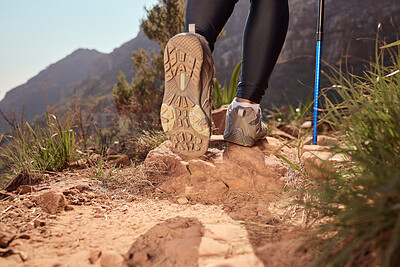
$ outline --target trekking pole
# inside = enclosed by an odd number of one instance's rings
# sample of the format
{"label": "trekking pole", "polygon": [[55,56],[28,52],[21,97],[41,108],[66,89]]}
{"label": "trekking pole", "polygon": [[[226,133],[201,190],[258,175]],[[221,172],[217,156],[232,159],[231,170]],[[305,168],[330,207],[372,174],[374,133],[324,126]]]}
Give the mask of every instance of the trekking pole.
{"label": "trekking pole", "polygon": [[317,135],[318,113],[318,103],[319,95],[320,79],[321,57],[321,45],[323,38],[323,30],[324,8],[324,0],[319,0],[318,13],[318,23],[316,35],[317,44],[316,51],[316,62],[315,81],[314,104],[313,130],[313,145],[317,145]]}

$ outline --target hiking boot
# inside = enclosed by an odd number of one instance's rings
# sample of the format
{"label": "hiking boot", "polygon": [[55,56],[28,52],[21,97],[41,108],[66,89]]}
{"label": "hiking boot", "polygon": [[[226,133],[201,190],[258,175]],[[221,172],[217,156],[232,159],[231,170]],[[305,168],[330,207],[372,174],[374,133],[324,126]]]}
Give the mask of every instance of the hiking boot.
{"label": "hiking boot", "polygon": [[246,146],[252,146],[259,140],[263,138],[267,135],[267,129],[266,125],[262,122],[261,117],[261,109],[256,113],[254,109],[250,107],[242,107],[238,106],[232,109],[232,105],[230,105],[227,110],[225,130],[223,136],[225,140],[239,145]]}
{"label": "hiking boot", "polygon": [[209,144],[211,132],[211,93],[213,86],[214,66],[211,51],[205,38],[192,32],[193,33],[182,33],[172,37],[166,46],[164,54],[165,80],[165,90],[160,114],[162,127],[168,138],[173,144],[174,150],[186,156],[201,156],[207,151]]}

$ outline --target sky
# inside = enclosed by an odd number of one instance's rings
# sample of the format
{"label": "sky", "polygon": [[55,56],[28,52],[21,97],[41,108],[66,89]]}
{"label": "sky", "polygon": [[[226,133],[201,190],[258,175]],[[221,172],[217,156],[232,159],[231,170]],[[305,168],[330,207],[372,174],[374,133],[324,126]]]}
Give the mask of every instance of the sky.
{"label": "sky", "polygon": [[0,99],[2,99],[7,91],[26,82],[51,64],[55,63],[79,48],[95,49],[104,53],[110,53],[113,49],[134,38],[138,34],[140,21],[145,15],[144,7],[151,8],[158,0],[0,0]]}

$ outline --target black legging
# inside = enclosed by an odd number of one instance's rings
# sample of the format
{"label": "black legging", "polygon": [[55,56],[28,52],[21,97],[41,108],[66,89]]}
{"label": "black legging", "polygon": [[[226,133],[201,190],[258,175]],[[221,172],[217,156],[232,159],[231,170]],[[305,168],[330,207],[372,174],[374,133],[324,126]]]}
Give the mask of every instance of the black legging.
{"label": "black legging", "polygon": [[[236,96],[253,102],[260,103],[265,91],[268,86],[268,82],[281,50],[286,36],[289,18],[288,0],[250,0],[251,5],[244,32],[243,41],[242,69],[241,76]],[[238,0],[188,0],[186,12],[186,32],[188,29],[188,24],[196,24],[196,32],[203,35],[208,41],[212,51],[217,38],[233,11],[234,7]]]}

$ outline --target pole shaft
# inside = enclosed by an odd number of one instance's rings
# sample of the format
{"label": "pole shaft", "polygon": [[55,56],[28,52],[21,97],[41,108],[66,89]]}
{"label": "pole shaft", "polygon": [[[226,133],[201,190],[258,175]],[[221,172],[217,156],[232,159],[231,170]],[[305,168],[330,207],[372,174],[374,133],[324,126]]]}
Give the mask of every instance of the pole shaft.
{"label": "pole shaft", "polygon": [[323,41],[317,41],[316,62],[315,82],[314,101],[314,106],[313,127],[313,145],[317,145],[317,134],[318,114],[319,97],[320,77],[321,57],[321,42]]}
{"label": "pole shaft", "polygon": [[317,141],[318,127],[317,129],[318,121],[318,116],[319,98],[320,80],[321,58],[321,45],[323,38],[323,33],[324,11],[324,0],[319,0],[318,11],[318,20],[316,36],[317,43],[316,52],[316,63],[315,80],[314,103],[313,129],[313,145],[317,145]]}
{"label": "pole shaft", "polygon": [[317,33],[317,41],[322,41],[323,37],[323,33],[324,11],[324,0],[319,0],[318,11],[318,16]]}

